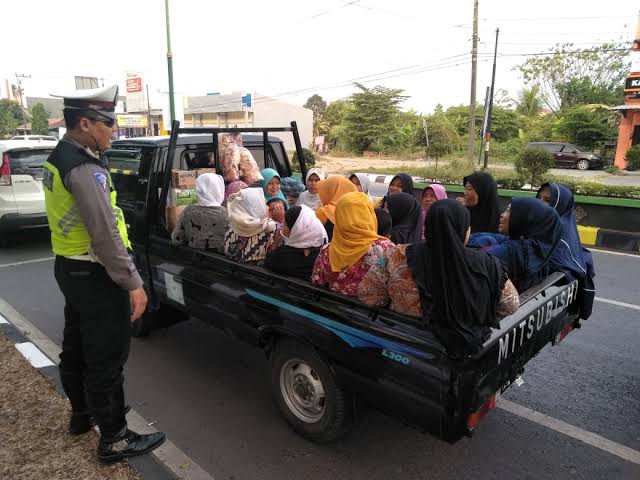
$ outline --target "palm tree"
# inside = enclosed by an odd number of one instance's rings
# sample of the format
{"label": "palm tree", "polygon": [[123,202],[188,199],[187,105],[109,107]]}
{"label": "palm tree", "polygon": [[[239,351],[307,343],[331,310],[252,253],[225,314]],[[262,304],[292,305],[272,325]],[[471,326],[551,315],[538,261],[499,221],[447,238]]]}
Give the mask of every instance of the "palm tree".
{"label": "palm tree", "polygon": [[542,99],[538,96],[539,90],[539,85],[535,85],[530,88],[524,88],[519,92],[517,101],[516,102],[516,111],[525,117],[532,118],[539,116],[542,110]]}

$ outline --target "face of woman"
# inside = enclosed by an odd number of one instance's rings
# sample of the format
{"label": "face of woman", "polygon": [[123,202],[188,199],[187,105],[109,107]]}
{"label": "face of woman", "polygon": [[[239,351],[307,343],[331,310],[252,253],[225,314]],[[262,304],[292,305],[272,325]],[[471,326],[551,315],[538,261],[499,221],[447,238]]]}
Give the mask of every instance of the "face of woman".
{"label": "face of woman", "polygon": [[499,232],[504,235],[508,235],[509,233],[510,214],[510,210],[511,206],[509,204],[509,206],[505,212],[501,215],[500,219],[499,228]]}
{"label": "face of woman", "polygon": [[434,189],[429,188],[425,193],[422,199],[422,205],[425,211],[427,211],[432,204],[437,201],[437,198],[433,190]]}
{"label": "face of woman", "polygon": [[477,193],[474,188],[468,181],[465,185],[464,198],[466,207],[475,207],[478,203],[478,197]]}
{"label": "face of woman", "polygon": [[396,178],[391,182],[389,186],[388,191],[389,194],[401,192],[402,192],[403,187],[401,178]]}
{"label": "face of woman", "polygon": [[318,183],[320,179],[318,175],[314,173],[314,174],[310,175],[307,181],[307,189],[310,193],[315,194],[317,193],[317,183]]}
{"label": "face of woman", "polygon": [[551,189],[548,187],[544,187],[540,192],[538,198],[539,200],[548,205],[551,203]]}
{"label": "face of woman", "polygon": [[352,175],[354,176],[351,176],[350,180],[356,187],[358,191],[359,192],[363,192],[361,184],[357,176],[356,175]]}
{"label": "face of woman", "polygon": [[265,190],[266,192],[269,196],[273,196],[277,195],[280,190],[280,179],[277,177],[273,177],[266,186]]}

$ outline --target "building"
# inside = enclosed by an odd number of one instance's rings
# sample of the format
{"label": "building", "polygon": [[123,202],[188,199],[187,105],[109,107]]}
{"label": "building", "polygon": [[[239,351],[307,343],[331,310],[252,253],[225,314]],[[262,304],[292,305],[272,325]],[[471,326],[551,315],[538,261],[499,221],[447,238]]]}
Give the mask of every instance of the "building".
{"label": "building", "polygon": [[616,110],[621,112],[622,116],[620,121],[616,151],[614,163],[619,169],[627,169],[626,153],[629,148],[640,143],[640,16],[639,14],[636,33],[636,37],[632,48],[631,55],[632,62],[630,74],[626,77],[624,87],[625,101],[624,105],[620,105],[612,108],[612,110]]}
{"label": "building", "polygon": [[[303,107],[294,105],[272,98],[257,94],[244,95],[238,92],[226,95],[217,94],[202,96],[192,96],[184,98],[184,127],[270,127],[289,126],[291,121],[296,121],[301,141],[303,147],[310,147],[313,140],[313,114],[311,110]],[[295,149],[293,136],[284,132],[280,137],[285,144],[285,148],[290,151]]]}

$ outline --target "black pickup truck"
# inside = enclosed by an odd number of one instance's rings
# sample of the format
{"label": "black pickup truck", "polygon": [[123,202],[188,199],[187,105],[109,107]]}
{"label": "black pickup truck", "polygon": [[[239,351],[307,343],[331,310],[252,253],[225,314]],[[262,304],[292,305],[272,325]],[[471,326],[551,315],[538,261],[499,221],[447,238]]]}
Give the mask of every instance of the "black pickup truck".
{"label": "black pickup truck", "polygon": [[270,374],[274,398],[284,418],[302,436],[318,442],[329,442],[346,434],[356,417],[356,408],[362,401],[451,443],[471,434],[505,389],[520,379],[526,363],[549,343],[555,344],[579,325],[577,283],[566,283],[562,274],[553,274],[543,283],[522,294],[520,309],[514,314],[500,320],[500,330],[494,330],[479,353],[461,360],[452,359],[441,342],[420,319],[401,315],[386,309],[372,308],[355,300],[303,281],[271,273],[264,268],[236,263],[219,254],[172,245],[164,214],[172,167],[196,168],[194,151],[208,151],[218,168],[218,135],[226,132],[259,133],[245,136],[245,145],[252,150],[260,166],[275,167],[284,177],[292,173],[281,139],[268,134],[293,134],[302,173],[306,169],[295,122],[285,128],[242,129],[182,128],[175,121],[169,138],[118,140],[107,153],[119,198],[128,220],[135,257],[149,295],[149,309],[135,327],[137,335],[146,335],[155,325],[194,317],[213,325],[237,339],[263,349],[271,365]]}

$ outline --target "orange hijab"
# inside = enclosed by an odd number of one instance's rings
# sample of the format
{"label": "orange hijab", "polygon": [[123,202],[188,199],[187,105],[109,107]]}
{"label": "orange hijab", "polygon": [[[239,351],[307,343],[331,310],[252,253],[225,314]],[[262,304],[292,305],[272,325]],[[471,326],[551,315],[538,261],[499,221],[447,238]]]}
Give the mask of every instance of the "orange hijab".
{"label": "orange hijab", "polygon": [[328,220],[335,224],[335,215],[336,205],[341,198],[346,194],[350,192],[357,192],[357,189],[351,181],[341,176],[332,176],[325,180],[319,181],[317,185],[319,197],[322,204],[316,211],[316,216],[321,220],[324,225]]}
{"label": "orange hijab", "polygon": [[381,238],[377,233],[377,221],[372,202],[366,194],[359,192],[352,192],[344,195],[338,202],[335,209],[335,225],[332,239],[329,245],[329,259],[332,271],[336,273],[352,266],[366,254],[372,243]]}

